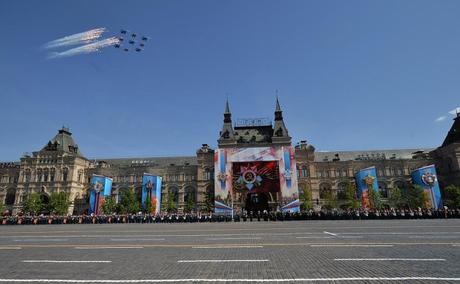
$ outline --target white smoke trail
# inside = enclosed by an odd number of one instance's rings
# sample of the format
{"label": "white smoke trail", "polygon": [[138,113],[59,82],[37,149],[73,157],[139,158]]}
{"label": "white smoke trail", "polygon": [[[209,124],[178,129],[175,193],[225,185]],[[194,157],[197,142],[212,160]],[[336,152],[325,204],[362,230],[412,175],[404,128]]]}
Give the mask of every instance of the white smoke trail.
{"label": "white smoke trail", "polygon": [[43,46],[45,49],[49,49],[54,48],[66,46],[82,44],[86,44],[91,42],[101,37],[101,36],[106,30],[106,28],[97,28],[84,32],[75,34],[58,39],[51,41],[47,43]]}
{"label": "white smoke trail", "polygon": [[106,39],[102,40],[89,44],[79,47],[73,48],[69,50],[61,52],[56,52],[49,54],[48,59],[62,58],[67,57],[73,56],[81,54],[86,54],[96,52],[103,48],[115,45],[120,43],[120,41],[118,37],[111,37]]}

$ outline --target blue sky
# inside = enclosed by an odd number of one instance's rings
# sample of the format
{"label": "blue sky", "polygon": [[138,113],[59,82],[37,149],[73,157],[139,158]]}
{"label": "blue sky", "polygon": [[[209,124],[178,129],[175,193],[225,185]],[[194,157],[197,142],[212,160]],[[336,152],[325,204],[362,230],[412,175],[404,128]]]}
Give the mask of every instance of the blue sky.
{"label": "blue sky", "polygon": [[[436,147],[441,144],[452,122],[448,111],[460,105],[460,1],[452,1],[229,1],[19,1],[0,1],[0,25],[2,29],[2,43],[0,47],[0,109],[2,114],[0,149],[0,161],[18,160],[23,153],[40,150],[62,125],[69,126],[84,155],[90,158],[193,155],[203,142],[215,146],[222,123],[225,100],[228,94],[233,118],[268,116],[272,119],[275,105],[275,90],[278,89],[286,123],[294,143],[305,138],[319,150],[353,150]],[[120,28],[126,28],[151,37],[144,53],[125,53],[114,48],[108,48],[99,53],[49,60],[41,46],[51,40],[99,27],[107,27],[106,37],[117,34]],[[434,122],[440,116],[448,116],[444,121]]]}

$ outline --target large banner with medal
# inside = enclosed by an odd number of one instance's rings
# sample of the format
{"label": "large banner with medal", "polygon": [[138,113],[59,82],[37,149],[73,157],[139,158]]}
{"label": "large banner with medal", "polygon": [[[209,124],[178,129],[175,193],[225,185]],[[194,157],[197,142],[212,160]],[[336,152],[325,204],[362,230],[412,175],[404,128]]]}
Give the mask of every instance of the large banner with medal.
{"label": "large banner with medal", "polygon": [[107,177],[93,174],[91,181],[91,187],[89,191],[90,193],[90,204],[89,213],[92,214],[98,215],[102,214],[102,207],[105,201],[105,197],[111,196],[112,184],[112,179]]}
{"label": "large banner with medal", "polygon": [[369,208],[370,203],[369,198],[369,188],[377,192],[379,191],[378,185],[378,181],[375,166],[363,169],[357,172],[355,176],[357,187],[357,196],[361,201],[361,206],[364,208]]}
{"label": "large banner with medal", "polygon": [[[292,212],[299,212],[299,196],[297,184],[297,179],[296,164],[294,156],[294,149],[290,146],[283,146],[280,147],[229,148],[217,149],[214,154],[215,172],[215,200],[216,212],[220,211],[229,212],[232,207],[232,192],[239,193],[264,193],[273,200],[277,200],[279,209]],[[281,200],[277,199],[280,192]]]}
{"label": "large banner with medal", "polygon": [[441,209],[443,206],[440,190],[439,184],[437,178],[436,170],[434,165],[431,165],[414,170],[411,174],[412,179],[414,184],[421,186],[424,190],[424,194],[427,196],[428,202],[427,207],[430,207],[434,209]]}
{"label": "large banner with medal", "polygon": [[144,172],[142,183],[142,201],[141,199],[142,206],[145,210],[147,204],[147,200],[150,200],[152,205],[152,212],[149,213],[159,214],[161,207],[161,188],[162,178],[159,176],[152,175]]}

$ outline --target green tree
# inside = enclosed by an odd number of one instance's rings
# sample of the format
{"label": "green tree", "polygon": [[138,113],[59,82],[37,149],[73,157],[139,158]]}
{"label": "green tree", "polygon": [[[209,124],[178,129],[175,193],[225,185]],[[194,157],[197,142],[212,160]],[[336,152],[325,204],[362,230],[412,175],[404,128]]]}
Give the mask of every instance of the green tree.
{"label": "green tree", "polygon": [[102,206],[102,210],[104,214],[108,215],[113,213],[116,212],[116,203],[114,197],[110,196],[106,196],[108,197],[105,197],[105,201],[103,205]]}
{"label": "green tree", "polygon": [[460,188],[454,185],[450,185],[445,188],[445,200],[446,206],[448,206],[450,208],[460,208]]}
{"label": "green tree", "polygon": [[360,202],[357,198],[357,193],[355,184],[351,183],[348,183],[346,189],[345,194],[346,206],[349,208],[354,209],[358,209],[360,206]]}
{"label": "green tree", "polygon": [[312,209],[313,209],[312,197],[312,193],[309,187],[307,186],[305,186],[305,187],[301,192],[300,200],[301,204],[300,206],[302,211],[308,211]]}
{"label": "green tree", "polygon": [[66,215],[68,212],[69,207],[71,203],[69,196],[69,194],[64,192],[52,192],[49,199],[48,209],[50,213],[54,213],[58,215]]}
{"label": "green tree", "polygon": [[168,198],[169,200],[168,192],[164,192],[162,195],[162,198],[160,206],[161,206],[160,211],[163,212],[167,212]]}
{"label": "green tree", "polygon": [[23,205],[24,212],[32,215],[36,215],[40,213],[44,208],[43,203],[38,193],[31,193],[24,202]]}
{"label": "green tree", "polygon": [[205,209],[206,213],[212,212],[214,208],[214,198],[213,194],[209,191],[206,191],[205,194],[204,207],[204,211]]}
{"label": "green tree", "polygon": [[414,209],[419,207],[424,208],[426,208],[426,204],[428,200],[428,198],[425,193],[423,188],[421,186],[417,185],[413,185],[407,192],[407,203],[409,207]]}
{"label": "green tree", "polygon": [[378,191],[374,190],[372,186],[369,186],[368,190],[369,196],[370,207],[373,209],[381,209],[382,206],[381,197],[380,191]]}
{"label": "green tree", "polygon": [[154,205],[151,199],[152,198],[146,198],[145,206],[143,208],[143,212],[147,214],[154,212],[155,212],[155,203]]}
{"label": "green tree", "polygon": [[175,213],[177,211],[177,207],[175,202],[174,200],[175,194],[171,192],[169,192],[167,198],[168,196],[166,207],[166,211],[169,213]]}
{"label": "green tree", "polygon": [[326,192],[325,191],[324,198],[326,202],[324,206],[329,210],[336,208],[337,208],[337,196],[330,190]]}
{"label": "green tree", "polygon": [[120,205],[121,203],[121,213],[127,214],[125,213],[136,213],[140,211],[140,206],[139,202],[136,198],[135,193],[131,190],[130,189],[122,191],[121,196],[121,200]]}
{"label": "green tree", "polygon": [[405,205],[405,201],[402,194],[401,190],[396,186],[389,190],[389,195],[388,199],[389,205],[393,208],[400,208],[404,206]]}
{"label": "green tree", "polygon": [[195,196],[191,195],[187,198],[187,200],[186,205],[184,209],[185,212],[190,213],[195,209],[195,202],[193,197]]}

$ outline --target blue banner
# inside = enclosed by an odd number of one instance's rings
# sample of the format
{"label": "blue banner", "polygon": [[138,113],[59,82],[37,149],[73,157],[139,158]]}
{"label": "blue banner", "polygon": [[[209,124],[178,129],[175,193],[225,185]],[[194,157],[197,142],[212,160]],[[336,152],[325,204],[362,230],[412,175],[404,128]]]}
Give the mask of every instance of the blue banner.
{"label": "blue banner", "polygon": [[111,196],[112,184],[112,179],[104,176],[97,175],[93,175],[91,180],[90,197],[90,202],[89,213],[91,214],[100,215],[102,212],[101,208],[104,203],[106,196]]}
{"label": "blue banner", "polygon": [[357,195],[360,200],[361,198],[361,206],[364,208],[370,208],[369,195],[369,190],[371,187],[374,191],[378,192],[379,188],[378,187],[378,181],[375,166],[367,168],[361,170],[356,173],[355,177],[357,188]]}
{"label": "blue banner", "polygon": [[161,183],[162,181],[161,177],[145,173],[144,172],[142,183],[142,208],[145,209],[147,200],[150,199],[152,204],[154,208],[151,213],[159,214],[161,207]]}
{"label": "blue banner", "polygon": [[436,170],[434,165],[431,165],[414,170],[411,174],[412,179],[414,184],[421,186],[424,190],[424,194],[426,195],[428,202],[427,207],[430,207],[434,209],[442,209],[443,205],[441,197],[440,189],[437,177]]}

